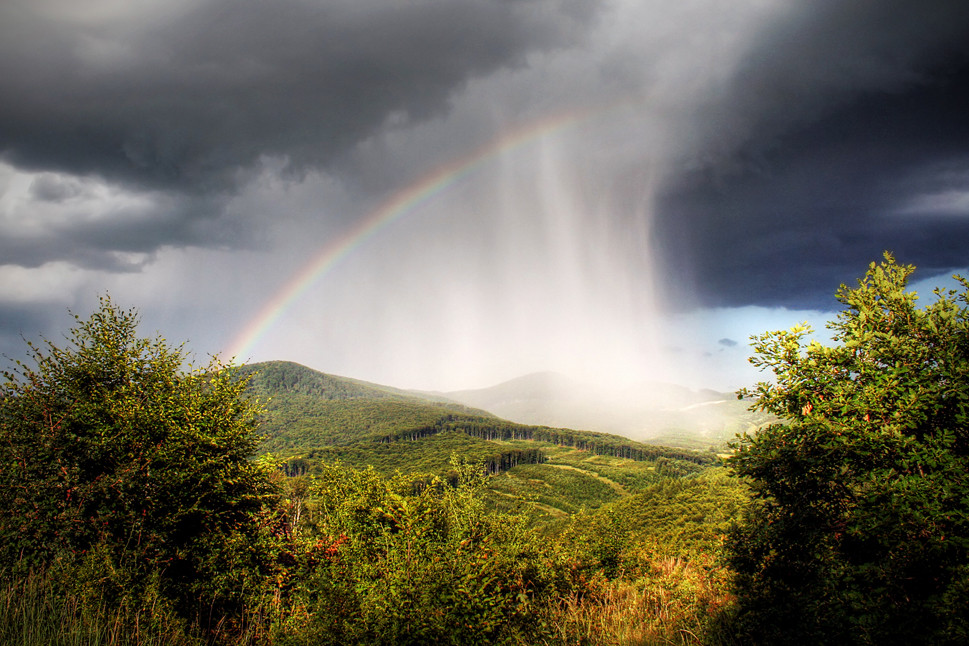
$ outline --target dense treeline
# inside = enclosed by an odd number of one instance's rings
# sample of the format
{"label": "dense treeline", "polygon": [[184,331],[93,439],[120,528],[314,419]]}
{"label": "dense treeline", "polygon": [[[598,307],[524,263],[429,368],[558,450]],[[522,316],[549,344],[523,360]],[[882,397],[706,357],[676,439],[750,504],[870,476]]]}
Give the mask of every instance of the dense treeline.
{"label": "dense treeline", "polygon": [[483,463],[484,470],[490,474],[495,474],[500,473],[521,465],[530,464],[539,464],[545,461],[545,454],[539,449],[531,448],[529,449],[516,449],[506,450],[491,458]]}
{"label": "dense treeline", "polygon": [[595,454],[635,460],[654,460],[660,457],[686,461],[701,465],[713,465],[717,459],[715,455],[709,453],[644,444],[619,436],[602,433],[536,426],[527,426],[501,420],[480,419],[471,417],[452,415],[440,421],[442,430],[458,430],[474,437],[489,440],[525,440],[545,442],[560,446],[575,448]]}
{"label": "dense treeline", "polygon": [[699,465],[714,465],[717,461],[717,457],[709,452],[705,452],[644,444],[623,437],[608,434],[538,426],[523,425],[495,418],[487,419],[449,413],[435,420],[434,424],[400,430],[378,438],[374,441],[387,443],[406,440],[415,441],[443,432],[458,431],[472,437],[490,441],[534,441],[579,449],[590,453],[640,461],[664,458],[668,460],[679,460]]}

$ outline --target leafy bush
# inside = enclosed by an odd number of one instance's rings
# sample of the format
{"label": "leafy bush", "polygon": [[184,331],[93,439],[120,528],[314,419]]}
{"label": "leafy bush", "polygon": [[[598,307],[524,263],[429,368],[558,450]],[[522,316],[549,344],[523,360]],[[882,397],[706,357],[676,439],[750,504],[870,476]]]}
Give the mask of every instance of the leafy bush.
{"label": "leafy bush", "polygon": [[328,465],[316,481],[314,507],[308,522],[318,548],[307,552],[307,573],[297,576],[291,604],[305,608],[304,620],[293,619],[286,636],[279,637],[282,643],[447,644],[535,643],[543,634],[542,614],[553,597],[572,589],[569,565],[547,550],[519,519],[490,512],[479,495],[485,478],[478,467],[455,465],[460,481],[456,487],[437,477],[383,476],[371,469],[361,471]]}
{"label": "leafy bush", "polygon": [[843,286],[837,296],[845,307],[832,327],[835,345],[803,344],[810,330],[802,326],[758,337],[753,364],[773,370],[775,380],[758,385],[755,406],[787,420],[743,439],[730,463],[735,472],[750,479],[757,500],[746,521],[732,537],[732,565],[738,574],[739,611],[736,624],[752,643],[789,641],[793,633],[806,643],[965,643],[969,636],[969,478],[969,285],[963,280],[964,293],[937,292],[938,299],[920,310],[915,293],[904,291],[913,266],[900,266],[888,254],[882,264],[870,268],[855,290]]}
{"label": "leafy bush", "polygon": [[106,554],[105,569],[130,568],[135,586],[163,570],[162,591],[185,614],[235,612],[244,602],[243,588],[258,586],[260,571],[271,564],[270,555],[258,552],[261,510],[274,501],[275,489],[267,473],[249,459],[255,449],[254,427],[257,408],[241,396],[245,384],[232,377],[230,370],[214,361],[202,369],[182,370],[187,359],[180,348],[172,348],[162,338],[144,339],[136,337],[137,314],[119,309],[105,296],[98,311],[70,331],[66,349],[47,341],[29,346],[34,368],[18,362],[16,369],[4,373],[5,382],[0,389],[0,565],[23,570],[46,566],[56,561],[82,560],[95,551]]}

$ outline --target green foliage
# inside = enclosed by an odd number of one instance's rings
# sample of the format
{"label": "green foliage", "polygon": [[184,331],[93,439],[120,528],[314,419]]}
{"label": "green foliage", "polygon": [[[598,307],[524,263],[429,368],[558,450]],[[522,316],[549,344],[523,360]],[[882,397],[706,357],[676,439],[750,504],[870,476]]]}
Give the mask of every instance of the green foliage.
{"label": "green foliage", "polygon": [[360,442],[370,442],[399,435],[403,438],[409,433],[418,433],[425,429],[433,429],[436,422],[454,412],[441,406],[418,402],[408,402],[380,399],[322,400],[313,395],[273,395],[268,405],[269,409],[260,426],[260,431],[269,436],[259,449],[274,453],[301,454],[326,446],[345,446]]}
{"label": "green foliage", "polygon": [[831,327],[835,344],[804,343],[811,330],[802,326],[757,337],[753,363],[774,372],[774,380],[757,386],[755,406],[786,420],[742,440],[729,464],[735,472],[751,481],[757,500],[743,526],[732,536],[732,565],[737,570],[740,601],[737,623],[753,642],[773,643],[796,630],[802,641],[816,643],[964,643],[969,636],[965,610],[969,601],[969,393],[969,292],[937,292],[937,300],[919,309],[916,294],[904,290],[914,267],[898,265],[888,253],[883,264],[873,264],[854,290],[843,286],[837,296],[845,307]]}
{"label": "green foliage", "polygon": [[557,560],[518,519],[489,511],[479,495],[486,480],[477,466],[453,463],[458,480],[457,487],[438,477],[383,476],[373,469],[355,470],[338,465],[325,466],[313,484],[314,500],[307,527],[317,543],[307,562],[309,574],[299,576],[292,602],[305,609],[279,638],[281,643],[346,644],[458,644],[535,643],[544,633],[540,616],[550,599],[571,587],[568,567]]}
{"label": "green foliage", "polygon": [[527,464],[517,466],[508,472],[508,477],[495,479],[488,484],[493,490],[511,493],[517,497],[570,513],[578,512],[582,507],[595,508],[620,496],[614,483],[598,477],[594,474],[570,466],[549,464]]}
{"label": "green foliage", "polygon": [[403,397],[403,393],[389,388],[382,388],[354,380],[325,374],[292,362],[272,361],[242,366],[239,370],[239,376],[247,379],[247,389],[259,397],[275,396],[283,393],[308,395],[327,400],[347,400],[359,398],[375,399]]}
{"label": "green foliage", "polygon": [[[256,549],[260,511],[274,500],[274,490],[266,471],[250,461],[256,442],[253,432],[258,410],[242,396],[245,385],[215,361],[201,369],[183,370],[185,355],[161,338],[145,339],[136,336],[138,317],[133,311],[122,311],[104,296],[97,311],[70,331],[64,349],[48,341],[29,345],[35,368],[18,362],[16,370],[4,373],[5,381],[0,392],[0,566],[22,568],[43,566],[57,559],[77,560],[97,551],[107,551],[114,566],[132,569],[135,587],[158,571],[165,571],[163,590],[184,613],[236,608],[243,602],[241,588],[255,579],[265,563]],[[229,568],[240,575],[228,586],[218,576]]]}
{"label": "green foliage", "polygon": [[576,515],[570,520],[566,532],[570,542],[586,545],[604,567],[611,558],[613,569],[620,566],[619,556],[645,552],[655,556],[685,558],[717,555],[726,535],[738,519],[749,500],[748,488],[736,478],[728,476],[724,468],[715,468],[692,478],[665,478],[632,495],[624,496],[600,507]]}

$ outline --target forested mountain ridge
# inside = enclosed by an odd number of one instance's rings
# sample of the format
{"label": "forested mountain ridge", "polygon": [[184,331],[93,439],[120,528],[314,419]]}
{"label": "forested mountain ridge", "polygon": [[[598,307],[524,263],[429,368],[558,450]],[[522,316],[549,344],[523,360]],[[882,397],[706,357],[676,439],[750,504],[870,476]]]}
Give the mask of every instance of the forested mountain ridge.
{"label": "forested mountain ridge", "polygon": [[456,413],[490,417],[489,413],[438,397],[420,394],[349,378],[326,374],[293,362],[283,361],[270,361],[241,366],[236,370],[239,378],[249,378],[246,393],[261,403],[265,410],[260,426],[260,433],[264,436],[263,450],[277,452],[289,449],[303,449],[346,444],[361,440],[371,440],[395,433],[403,429],[418,428],[433,424],[443,416]]}
{"label": "forested mountain ridge", "polygon": [[[404,401],[434,402],[453,406],[466,411],[468,407],[440,395],[403,390],[351,378],[327,374],[291,361],[267,361],[240,366],[237,370],[240,376],[250,378],[248,391],[258,397],[297,394],[311,395],[327,400],[370,399],[382,399]],[[476,413],[485,414],[483,410]]]}

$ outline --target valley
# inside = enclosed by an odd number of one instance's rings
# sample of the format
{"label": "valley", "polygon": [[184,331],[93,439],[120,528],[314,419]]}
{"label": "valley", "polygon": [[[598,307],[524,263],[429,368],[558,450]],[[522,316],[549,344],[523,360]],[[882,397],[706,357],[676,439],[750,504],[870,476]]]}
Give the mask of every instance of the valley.
{"label": "valley", "polygon": [[[662,434],[652,443],[615,434],[543,425],[536,422],[569,416],[556,403],[573,402],[572,410],[590,410],[608,400],[602,396],[582,398],[579,384],[546,372],[484,390],[455,393],[427,393],[403,390],[325,374],[292,362],[269,362],[241,367],[240,376],[250,377],[249,392],[266,406],[260,429],[263,436],[259,451],[272,457],[288,475],[315,474],[322,464],[338,463],[357,469],[375,468],[382,473],[447,473],[453,456],[482,466],[495,477],[488,480],[489,500],[498,509],[532,515],[544,522],[586,510],[594,510],[629,496],[640,494],[671,478],[686,478],[717,470],[719,452],[724,451],[730,430],[753,430],[762,419],[735,406],[720,408],[707,426],[695,431],[686,426],[691,415],[725,403],[723,394],[659,385],[641,405],[641,428],[652,427]],[[514,406],[519,422],[503,418]],[[651,410],[662,416],[659,421],[649,418]],[[676,409],[659,410],[662,401]]]}

